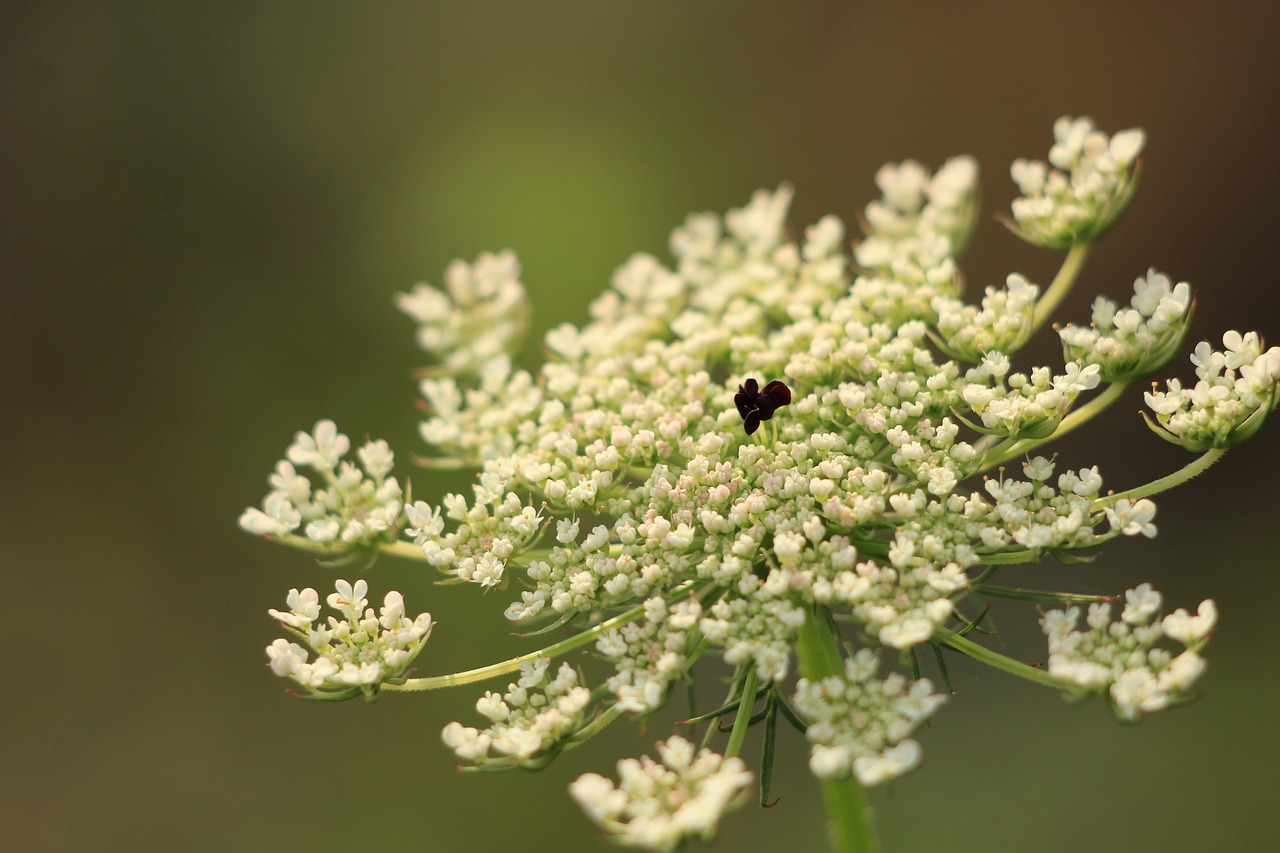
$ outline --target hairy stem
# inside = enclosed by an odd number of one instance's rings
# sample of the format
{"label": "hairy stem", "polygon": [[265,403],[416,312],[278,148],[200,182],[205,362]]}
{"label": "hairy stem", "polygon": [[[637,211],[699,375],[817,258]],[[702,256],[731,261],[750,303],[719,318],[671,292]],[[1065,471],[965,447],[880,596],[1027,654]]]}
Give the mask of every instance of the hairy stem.
{"label": "hairy stem", "polygon": [[1098,499],[1094,503],[1095,509],[1113,505],[1121,500],[1135,500],[1161,493],[1184,483],[1204,472],[1226,453],[1227,448],[1214,448],[1205,452],[1182,468],[1166,476],[1145,485],[1122,492],[1108,495]]}

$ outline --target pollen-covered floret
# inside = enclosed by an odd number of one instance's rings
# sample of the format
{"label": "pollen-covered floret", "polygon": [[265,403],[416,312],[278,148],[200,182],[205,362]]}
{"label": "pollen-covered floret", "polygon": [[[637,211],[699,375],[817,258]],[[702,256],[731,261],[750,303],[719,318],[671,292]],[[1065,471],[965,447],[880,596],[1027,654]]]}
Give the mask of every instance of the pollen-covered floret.
{"label": "pollen-covered floret", "polygon": [[[1119,620],[1112,621],[1112,604],[1101,602],[1090,605],[1084,630],[1076,630],[1081,610],[1077,607],[1045,612],[1040,624],[1049,641],[1048,672],[1070,684],[1077,694],[1106,693],[1117,716],[1131,721],[1187,700],[1187,694],[1207,666],[1200,654],[1215,625],[1217,613],[1213,601],[1201,602],[1197,616],[1189,616],[1184,609],[1159,619],[1163,598],[1147,583],[1125,592],[1126,601]],[[1167,638],[1187,647],[1178,655],[1156,644]]]}
{"label": "pollen-covered floret", "polygon": [[845,673],[815,682],[802,678],[796,687],[795,706],[807,723],[806,736],[811,743],[810,768],[819,778],[834,779],[855,775],[863,785],[875,785],[895,778],[918,766],[921,756],[920,745],[909,737],[948,697],[934,692],[929,679],[911,680],[895,672],[882,679],[878,677],[879,655],[864,648],[845,660]]}
{"label": "pollen-covered floret", "polygon": [[707,749],[697,750],[695,746],[682,738],[674,736],[657,745],[660,762],[645,755],[639,759],[624,759],[617,764],[619,779],[618,785],[595,773],[584,774],[570,785],[570,793],[591,819],[602,826],[618,844],[654,851],[675,851],[688,837],[708,841],[714,836],[720,817],[742,804],[753,778],[741,759],[724,757]]}
{"label": "pollen-covered floret", "polygon": [[476,710],[491,722],[486,729],[477,729],[451,721],[442,732],[443,741],[463,761],[471,765],[493,767],[519,766],[535,769],[545,765],[579,731],[590,721],[591,691],[580,683],[580,675],[571,665],[564,663],[552,674],[548,657],[521,663],[520,677],[503,693],[488,691],[476,704]]}
{"label": "pollen-covered floret", "polygon": [[[299,432],[269,479],[272,490],[263,500],[262,508],[246,508],[239,521],[241,528],[258,535],[284,537],[300,529],[309,541],[336,549],[350,546],[395,542],[403,525],[403,491],[397,479],[389,476],[395,459],[385,440],[368,441],[357,450],[359,466],[343,459],[351,447],[348,437],[338,432],[333,420],[320,420],[312,433]],[[310,468],[317,479],[307,477],[297,469]]]}
{"label": "pollen-covered floret", "polygon": [[327,597],[328,606],[342,615],[320,622],[319,596],[314,589],[291,590],[287,600],[289,611],[269,610],[270,615],[301,643],[278,638],[266,650],[272,671],[278,676],[287,677],[316,694],[357,690],[373,695],[381,683],[396,683],[404,679],[406,670],[425,645],[433,626],[431,615],[425,612],[412,619],[406,617],[403,596],[394,590],[386,594],[383,605],[377,612],[367,604],[368,583],[362,579],[352,584],[342,579],[335,582],[336,591]]}

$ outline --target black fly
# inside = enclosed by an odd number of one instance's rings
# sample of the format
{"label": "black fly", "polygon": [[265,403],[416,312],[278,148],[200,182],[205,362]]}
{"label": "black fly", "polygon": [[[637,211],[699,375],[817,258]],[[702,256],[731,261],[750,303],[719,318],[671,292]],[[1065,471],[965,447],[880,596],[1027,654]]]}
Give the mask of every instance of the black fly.
{"label": "black fly", "polygon": [[777,409],[791,403],[791,391],[783,382],[776,380],[770,381],[761,391],[755,378],[748,378],[740,387],[733,400],[740,415],[744,420],[745,431],[749,436],[756,431],[762,421],[770,420]]}

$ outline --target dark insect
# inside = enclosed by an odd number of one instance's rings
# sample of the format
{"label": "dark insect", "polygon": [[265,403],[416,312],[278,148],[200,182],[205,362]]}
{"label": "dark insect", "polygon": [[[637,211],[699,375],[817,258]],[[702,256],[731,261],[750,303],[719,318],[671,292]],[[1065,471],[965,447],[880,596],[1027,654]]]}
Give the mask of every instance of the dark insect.
{"label": "dark insect", "polygon": [[777,409],[791,403],[791,391],[783,382],[776,380],[770,381],[761,391],[755,378],[750,378],[739,386],[739,390],[733,399],[740,415],[744,419],[745,431],[749,436],[756,431],[762,421],[770,420]]}

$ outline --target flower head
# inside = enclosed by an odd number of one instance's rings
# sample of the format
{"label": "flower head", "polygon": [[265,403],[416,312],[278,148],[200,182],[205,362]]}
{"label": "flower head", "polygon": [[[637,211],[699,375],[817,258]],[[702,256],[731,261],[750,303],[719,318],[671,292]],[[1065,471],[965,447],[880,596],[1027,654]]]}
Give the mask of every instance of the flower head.
{"label": "flower head", "polygon": [[617,768],[620,780],[617,785],[594,773],[585,774],[570,785],[570,793],[588,815],[608,832],[615,841],[625,846],[657,851],[675,851],[686,838],[712,839],[722,815],[742,804],[746,790],[753,778],[740,759],[723,757],[706,749],[699,751],[682,737],[674,736],[657,745],[660,761],[647,756],[619,761]]}
{"label": "flower head", "polygon": [[375,696],[380,684],[402,682],[406,670],[423,648],[434,626],[430,614],[424,613],[411,620],[405,614],[403,596],[394,590],[385,595],[383,607],[377,612],[367,606],[368,584],[362,579],[354,583],[339,579],[335,584],[336,591],[328,596],[327,603],[343,617],[330,616],[325,623],[320,621],[319,595],[314,589],[290,590],[287,601],[288,611],[269,610],[269,614],[305,645],[278,638],[266,649],[272,671],[278,676],[290,678],[315,696],[365,694]]}

